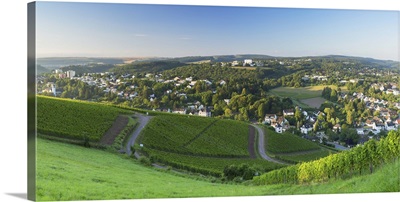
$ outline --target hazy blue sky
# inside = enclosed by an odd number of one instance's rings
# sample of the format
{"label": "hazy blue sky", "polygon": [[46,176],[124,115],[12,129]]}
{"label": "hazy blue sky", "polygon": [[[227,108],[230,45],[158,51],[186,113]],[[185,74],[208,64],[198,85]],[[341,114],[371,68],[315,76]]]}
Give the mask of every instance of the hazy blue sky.
{"label": "hazy blue sky", "polygon": [[81,3],[37,2],[37,57],[62,56],[134,57],[139,56],[151,56],[170,57],[208,55],[239,54],[265,54],[275,56],[310,56],[336,54],[377,58],[382,59],[399,60],[399,12],[390,11],[293,9],[228,7],[142,5],[126,4]]}

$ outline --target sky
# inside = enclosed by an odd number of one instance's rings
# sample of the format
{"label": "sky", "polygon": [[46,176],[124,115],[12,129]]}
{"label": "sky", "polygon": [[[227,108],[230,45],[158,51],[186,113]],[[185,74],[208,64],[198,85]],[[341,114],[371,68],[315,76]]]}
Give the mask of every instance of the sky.
{"label": "sky", "polygon": [[301,56],[342,55],[357,56],[399,61],[399,11],[344,10],[324,9],[264,8],[204,6],[147,5],[139,4],[37,2],[36,24],[37,28],[36,37],[37,57],[167,57],[200,56],[238,54],[262,54],[274,56]]}

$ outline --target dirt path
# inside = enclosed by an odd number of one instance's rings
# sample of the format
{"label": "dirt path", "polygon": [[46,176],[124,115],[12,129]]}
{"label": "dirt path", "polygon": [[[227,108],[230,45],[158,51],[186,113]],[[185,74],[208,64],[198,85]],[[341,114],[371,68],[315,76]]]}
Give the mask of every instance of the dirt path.
{"label": "dirt path", "polygon": [[264,132],[260,127],[256,125],[251,125],[256,128],[258,133],[258,151],[261,157],[266,160],[275,163],[289,165],[288,163],[274,159],[269,156],[266,154],[264,144],[265,146],[265,137]]}
{"label": "dirt path", "polygon": [[248,142],[249,142],[248,149],[249,155],[250,153],[250,158],[254,159],[256,158],[255,149],[255,128],[250,125],[249,126],[249,138]]}
{"label": "dirt path", "polygon": [[126,116],[121,115],[119,116],[118,116],[111,127],[112,128],[109,128],[100,141],[100,144],[108,145],[112,145],[115,139],[118,135],[127,125],[129,121],[129,118]]}
{"label": "dirt path", "polygon": [[[126,153],[129,155],[131,155],[132,151],[131,150],[131,146],[133,146],[135,142],[135,141],[142,130],[147,124],[151,118],[152,117],[148,116],[142,114],[136,113],[134,116],[138,118],[138,125],[137,127],[133,132],[126,146]],[[136,152],[135,152],[134,156],[139,157]]]}

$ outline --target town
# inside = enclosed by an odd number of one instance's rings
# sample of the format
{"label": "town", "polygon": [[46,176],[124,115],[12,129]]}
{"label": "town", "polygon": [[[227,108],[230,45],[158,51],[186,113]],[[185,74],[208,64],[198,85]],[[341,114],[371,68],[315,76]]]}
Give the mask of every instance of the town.
{"label": "town", "polygon": [[[328,63],[324,60],[314,63],[322,59],[300,58],[286,58],[262,60],[244,59],[243,61],[217,62],[204,61],[189,65],[187,72],[169,70],[156,72],[125,73],[103,72],[77,74],[74,70],[55,69],[50,73],[37,76],[38,94],[101,102],[110,102],[128,107],[137,107],[162,112],[211,117],[228,118],[270,125],[278,134],[287,131],[315,141],[324,142],[340,142],[347,146],[353,146],[364,142],[372,138],[378,139],[389,131],[400,127],[400,92],[396,83],[397,73],[392,71],[360,64],[353,61],[332,62]],[[307,86],[333,86],[339,87],[337,89],[327,87],[315,97],[322,97],[324,102],[319,103],[315,106],[304,105],[301,101],[289,96],[271,94],[269,91],[278,87],[293,87],[301,89]],[[272,78],[267,76],[256,80],[250,78],[255,73],[272,69],[285,68],[295,71]],[[205,76],[191,68],[207,69],[212,73],[220,68],[227,72],[224,76]],[[238,72],[251,74],[246,77],[233,75]],[[340,136],[342,129],[346,131],[347,137]],[[296,70],[300,66],[308,66],[309,69]],[[314,68],[315,64],[328,67],[324,68]],[[240,84],[236,81],[245,81]],[[263,87],[254,88],[258,85]]]}

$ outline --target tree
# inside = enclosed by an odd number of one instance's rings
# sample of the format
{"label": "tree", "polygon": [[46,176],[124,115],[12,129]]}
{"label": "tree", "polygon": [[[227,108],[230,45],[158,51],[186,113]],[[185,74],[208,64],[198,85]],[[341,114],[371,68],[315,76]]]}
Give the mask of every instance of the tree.
{"label": "tree", "polygon": [[257,114],[259,119],[263,119],[265,115],[265,106],[263,103],[259,105],[257,110]]}
{"label": "tree", "polygon": [[313,127],[313,131],[316,132],[318,131],[320,126],[319,127],[320,123],[319,125],[319,120],[318,120],[314,123]]}
{"label": "tree", "polygon": [[331,92],[330,97],[330,101],[335,102],[337,101],[337,92],[334,88]]}
{"label": "tree", "polygon": [[232,117],[232,113],[231,109],[227,108],[224,110],[224,113],[225,117],[230,117],[228,118]]}
{"label": "tree", "polygon": [[242,95],[247,95],[248,93],[246,88],[243,88],[241,94]]}
{"label": "tree", "polygon": [[354,109],[350,111],[345,112],[347,113],[346,118],[346,122],[347,124],[352,126],[356,117],[355,111]]}
{"label": "tree", "polygon": [[296,107],[295,110],[294,117],[295,115],[296,122],[298,122],[302,121],[303,117],[303,116],[302,112],[301,112],[299,107]]}

